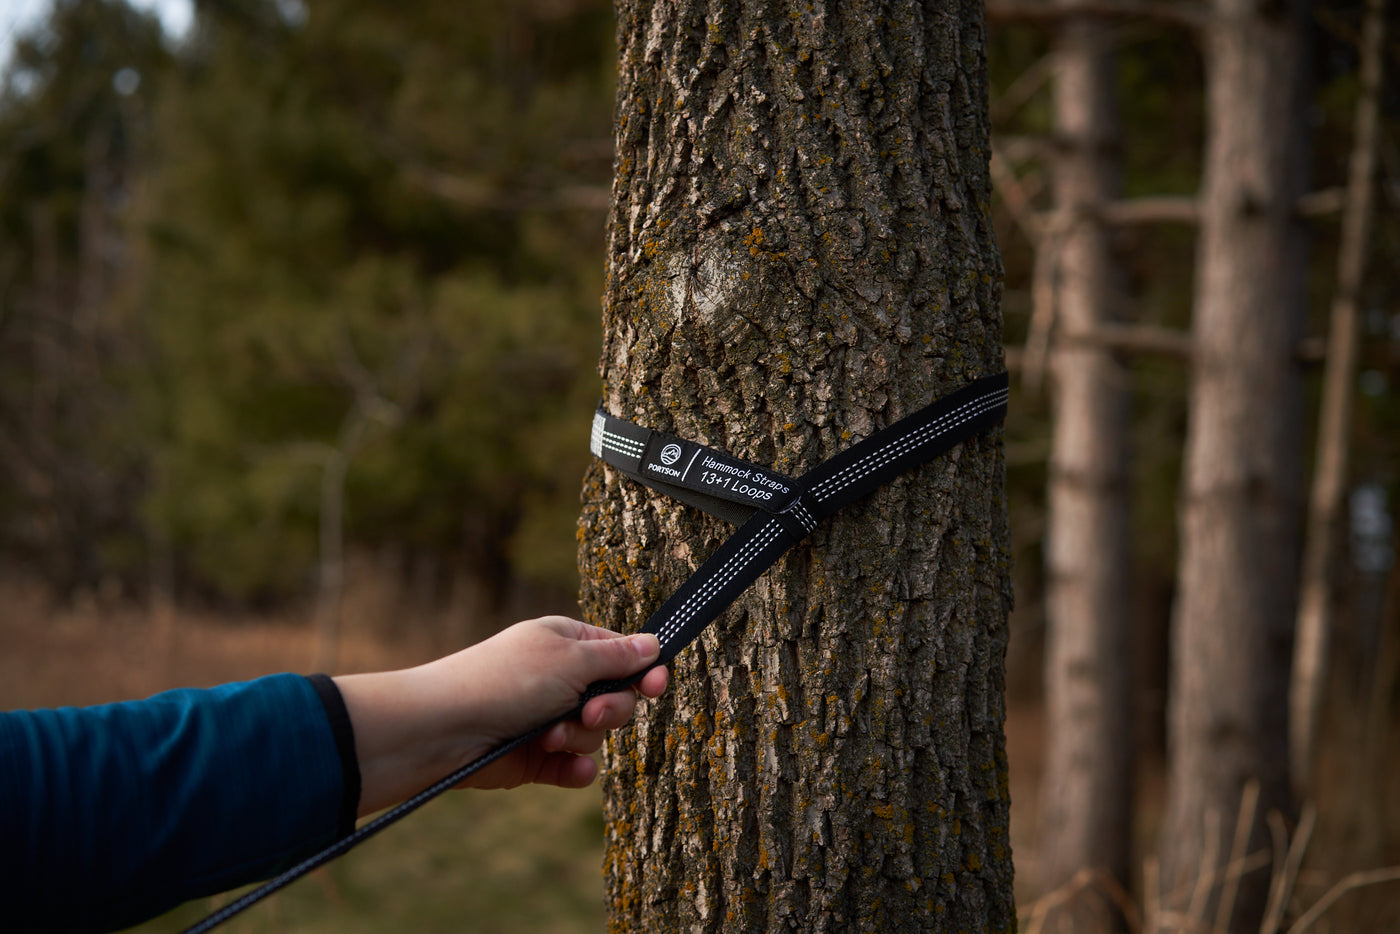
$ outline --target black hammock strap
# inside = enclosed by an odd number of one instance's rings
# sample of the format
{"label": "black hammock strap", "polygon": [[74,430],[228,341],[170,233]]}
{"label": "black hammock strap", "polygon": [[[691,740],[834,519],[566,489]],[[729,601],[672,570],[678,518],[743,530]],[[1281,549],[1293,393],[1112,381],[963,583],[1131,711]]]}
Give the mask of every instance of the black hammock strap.
{"label": "black hammock strap", "polygon": [[[656,634],[662,649],[657,665],[668,663],[782,555],[840,508],[865,496],[902,473],[943,454],[962,441],[999,423],[1006,411],[1009,380],[1005,371],[977,380],[856,443],[795,479],[686,439],[640,427],[599,410],[593,419],[592,452],[627,476],[740,526],[646,622],[640,631]],[[645,671],[626,679],[596,682],[588,687],[575,707],[519,737],[511,739],[353,831],[345,837],[201,920],[183,934],[204,934],[301,877],[327,863],[561,722],[579,715],[588,699],[634,686]]]}
{"label": "black hammock strap", "polygon": [[[1008,374],[1003,372],[975,381],[862,440],[794,479],[696,443],[639,427],[600,411],[594,418],[593,453],[632,478],[741,526],[717,549],[649,619],[641,631],[655,633],[661,644],[660,665],[669,661],[790,548],[840,508],[871,493],[900,474],[939,455],[1003,419],[1008,398]],[[633,682],[623,681],[592,685],[586,695],[590,698]]]}

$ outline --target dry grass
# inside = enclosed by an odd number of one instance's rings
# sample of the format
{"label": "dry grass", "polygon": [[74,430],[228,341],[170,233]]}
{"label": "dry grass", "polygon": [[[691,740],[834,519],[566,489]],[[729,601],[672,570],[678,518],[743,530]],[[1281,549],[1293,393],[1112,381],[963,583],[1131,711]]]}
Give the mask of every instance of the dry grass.
{"label": "dry grass", "polygon": [[[542,932],[549,934],[596,932],[604,927],[601,804],[596,788],[579,792],[532,786],[508,792],[466,791],[445,796],[336,862],[222,927],[230,934],[295,930],[300,934],[394,931]],[[255,618],[183,613],[159,619],[137,607],[51,606],[37,589],[10,583],[0,584],[0,709],[90,704],[144,696],[176,686],[202,686],[287,670],[306,671],[316,655],[310,616]],[[342,670],[365,670],[413,664],[435,656],[442,640],[424,626],[411,637],[384,638],[383,627],[351,615],[340,653]],[[151,934],[181,930],[233,896],[191,903],[136,929]]]}
{"label": "dry grass", "polygon": [[[1304,934],[1316,930],[1359,932],[1371,934],[1400,931],[1400,886],[1389,892],[1378,892],[1370,913],[1344,915],[1338,910],[1344,897],[1361,890],[1400,883],[1400,864],[1339,874],[1316,867],[1312,872],[1315,880],[1334,879],[1321,894],[1306,895],[1298,884],[1317,825],[1318,811],[1312,803],[1304,804],[1291,835],[1283,816],[1272,811],[1265,817],[1273,842],[1269,849],[1246,853],[1247,842],[1258,819],[1258,787],[1251,783],[1244,791],[1230,851],[1222,864],[1214,851],[1205,852],[1197,877],[1171,892],[1161,892],[1155,856],[1144,860],[1141,897],[1137,900],[1118,881],[1102,871],[1083,869],[1068,883],[1031,901],[1022,912],[1025,934],[1043,934],[1058,910],[1083,898],[1096,896],[1116,908],[1115,922],[1130,934],[1223,934],[1229,930],[1240,878],[1271,866],[1269,896],[1258,934]],[[1208,842],[1217,838],[1219,815],[1205,815]],[[1216,910],[1207,918],[1208,906],[1213,903]],[[1185,904],[1181,911],[1166,907]]]}
{"label": "dry grass", "polygon": [[[315,655],[314,635],[304,619],[293,614],[256,618],[171,612],[160,616],[126,604],[109,607],[52,605],[36,587],[0,582],[0,708],[93,704],[139,697],[172,687],[204,686],[282,671],[308,671]],[[349,632],[343,643],[340,669],[348,670],[412,664],[430,657],[433,648],[423,636],[391,642],[362,632]]]}
{"label": "dry grass", "polygon": [[[1054,910],[1090,892],[1115,906],[1130,934],[1177,931],[1207,934],[1220,930],[1240,876],[1273,864],[1274,892],[1263,934],[1400,933],[1400,745],[1396,723],[1334,705],[1318,805],[1290,835],[1273,819],[1278,861],[1265,852],[1243,852],[1256,804],[1248,795],[1228,853],[1207,855],[1189,893],[1159,893],[1152,861],[1147,861],[1137,894],[1087,869],[1060,890],[1036,890],[1036,801],[1042,762],[1042,715],[1037,705],[1012,706],[1007,726],[1012,788],[1012,837],[1024,931],[1037,934],[1053,929]],[[596,791],[577,793],[532,787],[511,792],[466,792],[448,796],[228,925],[229,934],[296,929],[301,932],[414,930],[577,932],[602,930],[602,817]],[[148,695],[170,687],[207,685],[285,670],[309,670],[316,648],[308,613],[255,618],[183,613],[154,614],[128,606],[52,606],[38,589],[0,581],[0,708],[96,703]],[[353,600],[341,646],[339,670],[364,670],[415,664],[444,650],[441,626],[401,626],[395,631],[382,622],[405,612],[388,597],[370,591]],[[1147,768],[1140,780],[1140,842],[1148,852],[1161,798],[1161,771]],[[180,930],[223,900],[186,906],[139,929],[149,933]],[[1184,911],[1168,912],[1177,895],[1187,899]],[[1218,892],[1211,918],[1204,913]]]}
{"label": "dry grass", "polygon": [[[1298,813],[1298,825],[1289,831],[1282,816],[1257,814],[1257,790],[1246,789],[1237,825],[1226,833],[1228,852],[1205,852],[1197,876],[1183,892],[1162,892],[1155,860],[1147,858],[1130,892],[1106,875],[1085,869],[1063,887],[1048,892],[1038,881],[1037,799],[1041,763],[1039,710],[1013,707],[1008,722],[1008,748],[1013,780],[1012,828],[1022,929],[1033,934],[1062,930],[1060,909],[1082,897],[1112,908],[1123,931],[1159,934],[1170,931],[1210,934],[1224,929],[1243,874],[1270,872],[1270,898],[1262,929],[1267,934],[1400,934],[1400,722],[1395,715],[1400,693],[1400,589],[1394,589],[1379,648],[1339,660],[1321,734],[1317,780],[1311,802]],[[1139,762],[1135,845],[1140,853],[1155,852],[1165,798],[1164,762]],[[1274,841],[1268,851],[1245,852],[1253,825],[1263,819]],[[1203,815],[1209,840],[1219,839],[1219,816]]]}
{"label": "dry grass", "polygon": [[[1149,858],[1144,864],[1145,893],[1140,905],[1114,878],[1100,871],[1083,869],[1070,882],[1025,906],[1025,934],[1041,934],[1054,911],[1090,893],[1097,893],[1117,908],[1123,927],[1131,934],[1223,934],[1233,901],[1233,882],[1274,862],[1268,909],[1260,927],[1260,934],[1305,934],[1317,927],[1346,894],[1371,886],[1400,882],[1400,865],[1346,874],[1309,905],[1293,904],[1299,868],[1311,831],[1315,810],[1307,809],[1291,843],[1275,840],[1275,852],[1281,849],[1285,855],[1276,861],[1269,850],[1248,854],[1209,872],[1204,869],[1192,883],[1191,900],[1185,911],[1171,911],[1162,907],[1187,895],[1187,890],[1158,894],[1155,858]],[[1213,921],[1205,917],[1205,897],[1218,887],[1223,893]],[[1383,927],[1344,927],[1337,929],[1373,932],[1394,931],[1400,923],[1400,917]],[[1294,919],[1284,926],[1285,913],[1291,913]]]}

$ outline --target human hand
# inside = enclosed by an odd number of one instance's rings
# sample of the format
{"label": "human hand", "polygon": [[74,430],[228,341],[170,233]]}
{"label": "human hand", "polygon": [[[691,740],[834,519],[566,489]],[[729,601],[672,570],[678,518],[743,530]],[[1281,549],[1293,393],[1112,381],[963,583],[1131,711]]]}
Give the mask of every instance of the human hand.
{"label": "human hand", "polygon": [[600,747],[606,731],[622,726],[631,718],[638,696],[657,697],[664,691],[669,675],[664,667],[649,668],[660,654],[654,635],[623,636],[561,616],[521,622],[474,646],[416,668],[395,672],[336,677],[353,724],[362,782],[360,813],[365,815],[404,798],[498,745],[575,708],[584,690],[595,681],[626,678],[645,670],[635,688],[590,699],[579,716],[555,725],[544,734],[468,779],[464,784],[474,787],[513,787],[530,781],[579,788],[592,782],[598,768],[589,755]]}

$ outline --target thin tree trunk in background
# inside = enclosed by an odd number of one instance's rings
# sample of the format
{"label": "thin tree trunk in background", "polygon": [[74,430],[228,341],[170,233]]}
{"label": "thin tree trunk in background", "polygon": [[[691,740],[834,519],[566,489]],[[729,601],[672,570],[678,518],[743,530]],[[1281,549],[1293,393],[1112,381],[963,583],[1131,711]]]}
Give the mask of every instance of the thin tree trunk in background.
{"label": "thin tree trunk in background", "polygon": [[[346,487],[349,468],[375,426],[390,427],[398,424],[402,417],[402,408],[382,396],[375,376],[364,367],[347,335],[341,333],[336,348],[336,362],[345,384],[354,394],[354,401],[342,419],[335,445],[326,445],[321,454],[323,472],[319,518],[319,567],[316,615],[317,627],[316,669],[324,673],[336,670],[340,648],[345,584],[345,535]],[[411,365],[412,352],[401,361],[401,366]]]}
{"label": "thin tree trunk in background", "polygon": [[1361,33],[1360,86],[1338,260],[1338,282],[1332,308],[1319,419],[1316,462],[1310,495],[1290,700],[1291,764],[1294,787],[1301,799],[1310,793],[1316,758],[1316,741],[1328,673],[1338,554],[1344,526],[1350,438],[1360,339],[1358,306],[1373,213],[1372,180],[1375,173],[1385,26],[1384,0],[1368,0]]}
{"label": "thin tree trunk in background", "polygon": [[[1056,151],[1051,167],[1056,210],[1064,220],[1057,239],[1058,273],[1054,291],[1056,333],[1051,352],[1053,432],[1048,485],[1046,698],[1047,760],[1042,784],[1041,889],[1049,891],[1069,884],[1081,868],[1102,869],[1127,889],[1132,829],[1132,653],[1129,633],[1131,545],[1127,467],[1129,407],[1128,372],[1109,349],[1076,339],[1117,320],[1121,310],[1120,274],[1098,208],[1120,197],[1117,106],[1114,97],[1113,28],[1090,17],[1063,22],[1057,34],[1054,100]],[[1110,931],[1117,909],[1090,889],[1064,907],[1049,929]]]}
{"label": "thin tree trunk in background", "polygon": [[[980,3],[957,0],[917,4],[655,3],[618,3],[620,56],[616,158],[602,364],[605,403],[613,413],[797,475],[882,426],[975,378],[1001,369],[1000,264],[990,222],[984,21]],[[1010,930],[1015,926],[1004,741],[1003,660],[1010,592],[1000,437],[992,432],[902,478],[834,518],[777,565],[674,663],[673,689],[611,740],[606,754],[607,888],[614,932]],[[580,543],[583,611],[590,622],[632,632],[731,530],[595,464],[586,481]]]}
{"label": "thin tree trunk in background", "polygon": [[[319,557],[316,623],[317,636],[314,669],[326,673],[336,672],[340,649],[343,598],[345,581],[344,566],[344,516],[346,476],[354,445],[344,445],[326,451],[322,472],[321,497],[319,515]],[[346,433],[342,431],[342,443]]]}
{"label": "thin tree trunk in background", "polygon": [[[1305,314],[1305,230],[1294,209],[1307,181],[1305,3],[1298,0],[1261,9],[1255,0],[1216,0],[1212,27],[1205,31],[1208,119],[1193,329],[1195,352],[1180,511],[1181,552],[1172,649],[1168,797],[1161,847],[1164,908],[1195,911],[1203,896],[1192,897],[1197,878],[1220,868],[1247,782],[1260,781],[1259,814],[1289,810],[1287,700],[1298,565],[1303,401],[1301,372],[1295,356]],[[1257,930],[1268,879],[1266,869],[1241,880],[1229,930]],[[1261,821],[1249,850],[1269,846]]]}

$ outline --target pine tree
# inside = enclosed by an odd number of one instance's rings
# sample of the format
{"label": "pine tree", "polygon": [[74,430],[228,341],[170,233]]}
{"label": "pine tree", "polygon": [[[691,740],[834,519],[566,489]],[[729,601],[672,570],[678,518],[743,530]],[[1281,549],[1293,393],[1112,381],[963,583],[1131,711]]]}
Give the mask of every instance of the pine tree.
{"label": "pine tree", "polygon": [[170,65],[157,20],[114,0],[59,0],[32,32],[18,39],[0,93],[0,463],[0,550],[64,595],[126,578],[141,569],[140,517],[135,512],[144,470],[136,445],[138,423],[123,389],[144,362],[140,326],[128,306],[139,242],[128,220],[149,155],[151,109]]}
{"label": "pine tree", "polygon": [[499,608],[516,566],[571,583],[570,553],[537,556],[535,542],[567,538],[585,434],[567,414],[587,407],[587,350],[596,335],[598,204],[607,166],[588,147],[605,133],[610,86],[603,62],[607,7],[594,3],[568,9],[484,2],[433,12],[341,0],[287,21],[276,5],[209,9],[197,24],[184,81],[163,115],[162,158],[149,224],[159,243],[149,292],[160,340],[163,385],[149,401],[162,458],[152,511],[178,545],[187,579],[233,596],[302,594],[319,563],[322,592],[333,591],[338,537],[368,548],[387,547],[439,569],[458,568],[478,598],[462,617],[488,617]]}
{"label": "pine tree", "polygon": [[[1294,2],[1267,13],[1248,2],[1216,0],[1216,21],[1206,36],[1209,122],[1194,313],[1190,419],[1182,483],[1180,579],[1174,629],[1169,790],[1162,846],[1163,885],[1185,905],[1202,873],[1209,878],[1228,853],[1247,786],[1258,782],[1258,814],[1290,813],[1287,713],[1300,532],[1303,406],[1302,375],[1295,352],[1302,334],[1306,288],[1306,236],[1295,206],[1308,188],[1306,2]],[[1235,931],[1257,930],[1268,889],[1267,873],[1257,872],[1241,880],[1233,916],[1216,920]],[[1248,853],[1269,844],[1261,821],[1254,823]],[[1205,860],[1209,853],[1221,854],[1215,866]]]}

